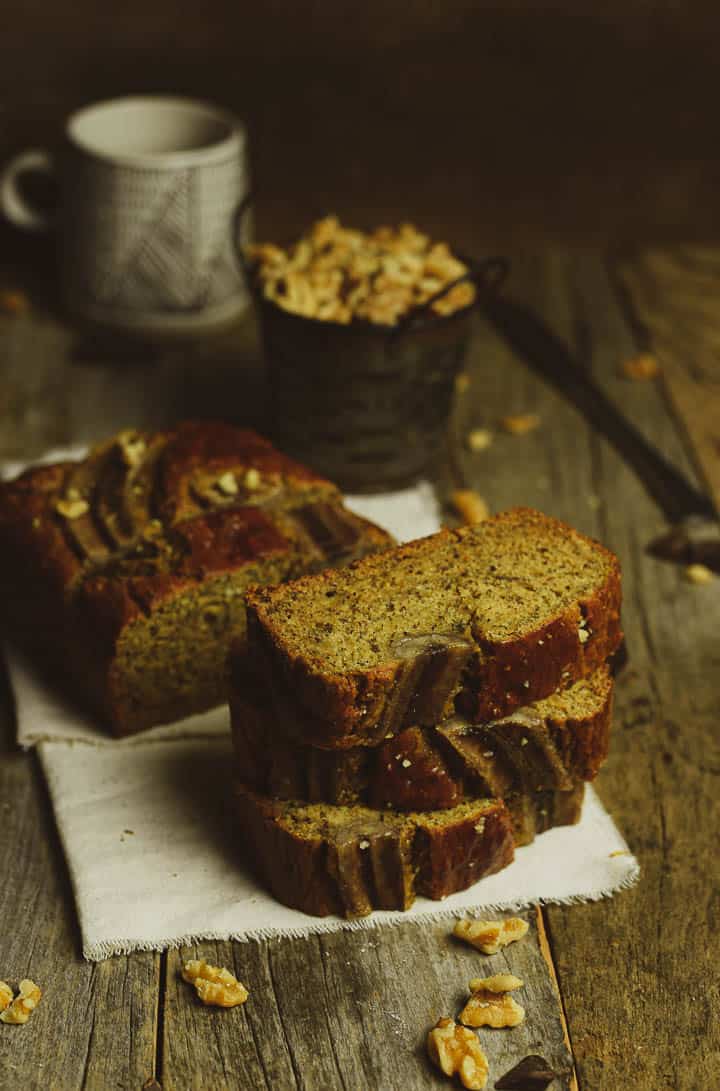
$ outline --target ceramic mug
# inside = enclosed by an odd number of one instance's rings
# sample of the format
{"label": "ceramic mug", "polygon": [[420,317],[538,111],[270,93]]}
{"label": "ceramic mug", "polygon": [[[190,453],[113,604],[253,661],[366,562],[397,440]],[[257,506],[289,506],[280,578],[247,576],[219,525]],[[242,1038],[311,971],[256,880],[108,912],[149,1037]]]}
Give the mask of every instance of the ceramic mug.
{"label": "ceramic mug", "polygon": [[[99,103],[77,111],[67,121],[63,148],[56,161],[44,150],[26,151],[11,162],[0,177],[0,208],[15,225],[35,232],[58,226],[61,284],[68,307],[80,317],[127,329],[178,332],[229,321],[245,308],[248,299],[243,276],[236,260],[232,235],[236,210],[248,188],[244,128],[230,113],[205,102],[170,96],[133,96]],[[60,202],[54,218],[34,208],[21,193],[21,175],[32,170],[58,175]]]}

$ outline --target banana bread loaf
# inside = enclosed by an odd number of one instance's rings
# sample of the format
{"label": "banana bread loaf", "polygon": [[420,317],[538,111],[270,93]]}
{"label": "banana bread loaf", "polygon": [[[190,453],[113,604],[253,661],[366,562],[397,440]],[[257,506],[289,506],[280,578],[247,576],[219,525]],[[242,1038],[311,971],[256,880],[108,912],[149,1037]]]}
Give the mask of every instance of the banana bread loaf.
{"label": "banana bread loaf", "polygon": [[237,782],[236,795],[244,856],[278,901],[309,914],[361,917],[377,909],[408,909],[419,894],[437,900],[468,887],[481,878],[502,869],[513,860],[515,840],[523,844],[551,825],[578,821],[583,785],[568,792],[529,793],[504,802],[496,799],[470,799],[448,810],[401,814],[359,806],[337,806],[270,799]]}
{"label": "banana bread loaf", "polygon": [[602,546],[556,520],[529,509],[514,509],[476,525],[442,532],[360,561],[340,572],[322,572],[275,588],[253,588],[248,594],[248,647],[259,669],[278,688],[293,695],[297,733],[308,742],[329,747],[371,746],[409,726],[434,726],[455,711],[472,723],[493,721],[568,686],[598,669],[620,644],[620,574],[617,558]]}
{"label": "banana bread loaf", "polygon": [[409,727],[379,746],[329,750],[305,745],[288,734],[286,722],[272,690],[262,686],[248,668],[241,678],[236,663],[230,702],[237,775],[261,794],[291,799],[347,805],[363,803],[371,807],[408,811],[452,808],[468,797],[500,797],[542,791],[569,792],[578,782],[593,780],[607,755],[611,721],[613,682],[604,665],[589,678],[576,682],[572,687],[489,724],[471,725],[457,715],[435,727]]}
{"label": "banana bread loaf", "polygon": [[126,734],[212,707],[227,698],[226,660],[231,641],[245,631],[244,593],[249,584],[277,581],[347,561],[392,544],[388,534],[345,509],[338,488],[283,455],[258,435],[217,422],[188,422],[161,434],[126,431],[93,449],[84,460],[31,469],[12,482],[0,484],[0,595],[4,628],[65,682],[116,734]]}

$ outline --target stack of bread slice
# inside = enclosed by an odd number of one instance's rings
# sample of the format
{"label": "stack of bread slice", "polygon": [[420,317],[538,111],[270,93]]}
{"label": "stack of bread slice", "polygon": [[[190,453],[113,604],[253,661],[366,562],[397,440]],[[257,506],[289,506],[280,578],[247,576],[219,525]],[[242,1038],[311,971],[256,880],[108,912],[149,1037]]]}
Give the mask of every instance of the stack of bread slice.
{"label": "stack of bread slice", "polygon": [[308,913],[362,916],[376,909],[406,909],[418,894],[440,899],[509,864],[516,848],[551,827],[579,820],[585,783],[595,778],[608,750],[613,690],[608,659],[620,646],[620,574],[617,559],[602,546],[556,520],[529,509],[514,509],[473,526],[450,530],[363,559],[342,570],[327,571],[278,586],[253,588],[247,595],[248,634],[232,657],[231,709],[239,807],[246,855],[278,900]]}

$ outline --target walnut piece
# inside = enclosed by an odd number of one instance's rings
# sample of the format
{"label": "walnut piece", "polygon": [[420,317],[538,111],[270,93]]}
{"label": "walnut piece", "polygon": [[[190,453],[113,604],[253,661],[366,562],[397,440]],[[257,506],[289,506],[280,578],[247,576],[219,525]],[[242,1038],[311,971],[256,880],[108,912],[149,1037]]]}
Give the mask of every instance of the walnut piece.
{"label": "walnut piece", "polygon": [[687,581],[699,585],[711,582],[714,578],[713,571],[703,564],[695,563],[686,567],[684,574]]}
{"label": "walnut piece", "polygon": [[450,1077],[457,1073],[463,1086],[470,1091],[481,1091],[485,1087],[489,1070],[488,1061],[477,1038],[470,1030],[458,1025],[451,1018],[441,1018],[433,1029],[428,1033],[427,1048],[430,1058],[444,1074]]}
{"label": "walnut piece", "polygon": [[236,495],[238,491],[238,484],[235,475],[230,471],[226,471],[216,480],[216,486],[219,491],[225,495],[230,496]]}
{"label": "walnut piece", "polygon": [[80,517],[88,512],[89,506],[86,500],[78,498],[59,499],[55,504],[55,510],[65,518],[71,520]]}
{"label": "walnut piece", "polygon": [[13,992],[9,985],[5,982],[0,980],[0,1012],[4,1011],[9,1006],[13,999]]}
{"label": "walnut piece", "polygon": [[501,973],[485,978],[475,978],[470,981],[469,986],[470,992],[473,993],[483,990],[495,993],[505,993],[519,988],[523,986],[523,981],[514,975]]}
{"label": "walnut piece", "polygon": [[244,1003],[248,997],[248,990],[226,969],[210,965],[202,960],[189,960],[183,967],[182,976],[185,981],[194,985],[198,996],[204,1004],[229,1008]]}
{"label": "walnut piece", "polygon": [[536,414],[529,413],[523,414],[507,415],[501,419],[501,426],[509,433],[515,435],[522,435],[534,430],[540,425],[540,417]]}
{"label": "walnut piece", "polygon": [[625,378],[637,381],[649,380],[657,376],[660,370],[657,359],[652,355],[648,353],[642,353],[623,362],[621,370]]}
{"label": "walnut piece", "polygon": [[19,982],[19,992],[7,1008],[0,1013],[0,1021],[9,1024],[21,1025],[27,1023],[32,1013],[41,999],[42,993],[39,987],[32,980],[24,979]]}
{"label": "walnut piece", "polygon": [[489,516],[489,509],[487,504],[481,496],[472,489],[454,490],[451,495],[451,501],[464,523],[471,524],[483,521]]}
{"label": "walnut piece", "polygon": [[247,489],[252,491],[260,487],[261,481],[261,476],[259,472],[256,468],[251,468],[245,473],[244,484]]}
{"label": "walnut piece", "polygon": [[489,448],[493,441],[493,435],[491,431],[487,429],[479,428],[470,431],[466,438],[467,447],[474,452],[480,452]]}
{"label": "walnut piece", "polygon": [[516,1026],[524,1021],[525,1013],[524,1008],[505,992],[500,992],[493,989],[473,989],[472,994],[459,1016],[460,1022],[471,1027],[477,1027],[486,1026],[494,1028],[499,1028]]}
{"label": "walnut piece", "polygon": [[[265,298],[289,312],[310,318],[344,324],[360,319],[379,325],[392,326],[413,310],[425,306],[438,315],[450,315],[471,305],[476,299],[476,289],[471,282],[453,283],[468,274],[468,267],[455,257],[445,243],[434,243],[410,224],[402,224],[397,228],[381,227],[369,234],[343,226],[334,215],[316,222],[297,243],[286,251],[269,243],[250,247],[248,253],[257,264],[257,274]],[[446,294],[433,300],[444,289]]]}
{"label": "walnut piece", "polygon": [[144,438],[131,430],[127,430],[119,433],[118,438],[118,442],[125,462],[129,467],[134,468],[140,464],[146,451],[146,442]]}
{"label": "walnut piece", "polygon": [[454,928],[454,936],[464,940],[486,954],[494,954],[507,945],[520,939],[527,933],[529,925],[525,921],[519,918],[509,918],[502,921],[472,920],[462,920],[457,922]]}

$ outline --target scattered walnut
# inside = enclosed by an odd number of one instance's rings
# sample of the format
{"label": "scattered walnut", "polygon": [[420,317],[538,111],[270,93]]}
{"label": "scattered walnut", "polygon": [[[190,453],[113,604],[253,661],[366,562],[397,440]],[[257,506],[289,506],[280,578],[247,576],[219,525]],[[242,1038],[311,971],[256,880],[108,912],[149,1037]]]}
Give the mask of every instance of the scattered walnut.
{"label": "scattered walnut", "polygon": [[489,1069],[488,1061],[476,1036],[469,1030],[456,1024],[452,1019],[442,1018],[428,1034],[427,1041],[427,1048],[430,1058],[444,1074],[450,1077],[457,1073],[463,1086],[470,1091],[481,1091],[485,1087]]}
{"label": "scattered walnut", "polygon": [[5,982],[0,980],[0,1012],[4,1011],[9,1006],[13,999],[13,992],[9,985]]}
{"label": "scattered walnut", "polygon": [[142,528],[142,537],[146,540],[151,541],[161,536],[163,532],[163,525],[161,521],[157,519],[152,519]]}
{"label": "scattered walnut", "polygon": [[24,979],[20,981],[18,994],[9,1006],[0,1013],[0,1021],[5,1023],[18,1025],[25,1024],[41,999],[42,993],[39,987],[32,980]]}
{"label": "scattered walnut", "polygon": [[486,450],[493,443],[493,435],[491,431],[487,429],[478,428],[470,431],[466,438],[467,447],[474,452],[478,452]]}
{"label": "scattered walnut", "polygon": [[117,439],[124,460],[127,466],[131,467],[137,467],[141,462],[146,450],[146,443],[145,439],[133,430],[126,430],[119,433]]}
{"label": "scattered walnut", "polygon": [[529,413],[523,414],[509,415],[501,418],[501,424],[505,431],[514,435],[522,435],[534,430],[540,425],[540,417],[535,414]]}
{"label": "scattered walnut", "polygon": [[475,978],[470,981],[469,988],[471,993],[483,990],[489,991],[495,993],[503,993],[517,989],[523,986],[523,981],[514,975],[501,973],[485,978]]}
{"label": "scattered walnut", "polygon": [[30,304],[27,296],[22,291],[15,291],[5,290],[0,293],[0,311],[9,315],[19,315],[27,312],[30,308]]}
{"label": "scattered walnut", "polygon": [[657,359],[652,355],[648,353],[642,353],[623,362],[621,367],[621,371],[625,378],[642,381],[651,379],[656,377],[660,370]]}
{"label": "scattered walnut", "polygon": [[581,626],[578,630],[578,637],[581,644],[585,644],[590,637],[591,633],[586,629]]}
{"label": "scattered walnut", "polygon": [[528,931],[528,923],[519,918],[509,918],[502,921],[472,920],[462,920],[457,922],[454,928],[454,935],[466,941],[486,954],[495,954],[503,947],[522,938]]}
{"label": "scattered walnut", "polygon": [[711,569],[704,565],[695,563],[686,567],[684,574],[687,581],[696,584],[705,584],[710,582],[714,579],[714,575]]}
{"label": "scattered walnut", "polygon": [[194,985],[198,996],[204,1004],[229,1008],[244,1003],[248,997],[248,991],[227,969],[213,966],[202,960],[191,960],[186,962],[182,971],[182,976],[184,980]]}
{"label": "scattered walnut", "polygon": [[226,471],[217,479],[216,486],[219,491],[228,496],[236,495],[238,491],[238,485],[235,475],[230,471]]}
{"label": "scattered walnut", "polygon": [[70,520],[78,518],[84,515],[88,512],[89,508],[87,501],[80,499],[67,498],[58,500],[55,504],[55,510],[65,518]]}
{"label": "scattered walnut", "polygon": [[454,490],[451,495],[451,501],[464,523],[470,524],[482,521],[489,517],[489,508],[483,498],[473,490]]}
{"label": "scattered walnut", "polygon": [[247,489],[252,491],[260,487],[261,480],[261,476],[259,472],[255,467],[247,470],[244,479],[244,484]]}
{"label": "scattered walnut", "polygon": [[[446,243],[434,243],[410,224],[403,224],[397,228],[381,227],[370,234],[344,227],[335,216],[330,216],[315,223],[297,243],[286,251],[269,243],[251,247],[248,254],[255,260],[264,296],[287,311],[306,317],[345,324],[358,319],[381,325],[392,326],[414,309],[427,305],[438,315],[447,315],[473,304],[476,296],[475,286],[467,281],[452,286],[454,281],[468,274],[468,268],[453,255]],[[432,298],[446,289],[446,293],[431,303]]]}
{"label": "scattered walnut", "polygon": [[473,1027],[488,1026],[494,1028],[512,1027],[518,1025],[524,1021],[525,1015],[524,1008],[505,992],[500,992],[490,989],[476,989],[473,993],[459,1016],[459,1020],[464,1024]]}

